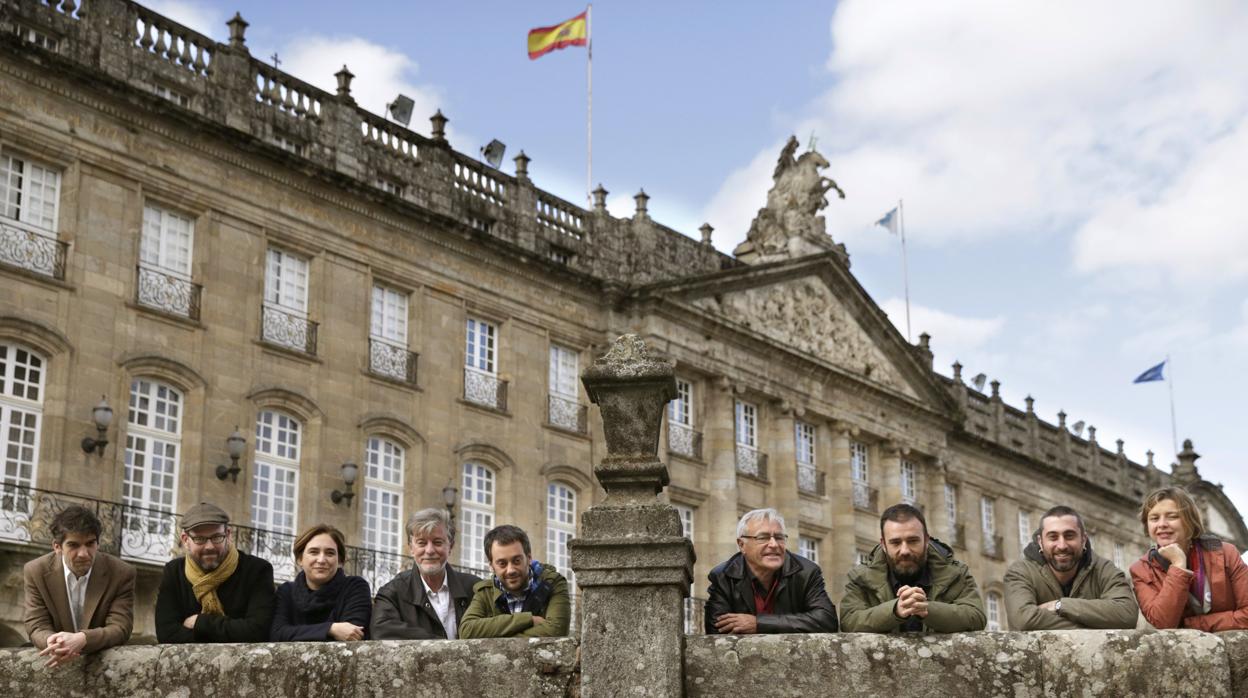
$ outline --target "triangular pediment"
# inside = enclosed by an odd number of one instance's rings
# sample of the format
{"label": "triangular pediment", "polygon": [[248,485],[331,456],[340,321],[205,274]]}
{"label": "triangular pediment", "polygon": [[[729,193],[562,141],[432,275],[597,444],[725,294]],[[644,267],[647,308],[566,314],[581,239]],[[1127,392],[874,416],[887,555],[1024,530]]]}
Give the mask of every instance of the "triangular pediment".
{"label": "triangular pediment", "polygon": [[951,405],[949,396],[919,359],[919,350],[906,342],[886,316],[849,273],[842,258],[833,252],[791,261],[733,269],[709,275],[651,286],[642,290],[640,295],[662,296],[732,327],[760,337],[790,352],[831,367],[858,380],[923,403],[942,411]]}

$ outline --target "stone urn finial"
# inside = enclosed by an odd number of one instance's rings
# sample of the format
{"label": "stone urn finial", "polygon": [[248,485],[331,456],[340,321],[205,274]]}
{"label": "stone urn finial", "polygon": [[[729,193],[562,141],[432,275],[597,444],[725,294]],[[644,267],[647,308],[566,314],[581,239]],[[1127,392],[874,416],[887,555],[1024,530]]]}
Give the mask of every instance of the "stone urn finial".
{"label": "stone urn finial", "polygon": [[443,115],[439,108],[430,119],[431,123],[431,136],[434,141],[439,144],[446,144],[447,140],[445,130],[446,125],[449,119]]}
{"label": "stone urn finial", "polygon": [[351,83],[355,75],[349,71],[348,67],[344,64],[341,70],[334,74],[337,80],[337,95],[344,100],[351,100]]}
{"label": "stone urn finial", "polygon": [[513,158],[515,165],[515,174],[518,179],[527,180],[529,176],[528,171],[528,166],[531,160],[522,149],[518,155]]}
{"label": "stone urn finial", "polygon": [[240,13],[238,11],[227,23],[229,30],[229,46],[234,49],[245,49],[245,32],[249,24],[242,18]]}
{"label": "stone urn finial", "polygon": [[593,208],[595,213],[603,214],[607,213],[607,206],[606,201],[608,193],[604,186],[600,183],[597,188],[593,190]]}

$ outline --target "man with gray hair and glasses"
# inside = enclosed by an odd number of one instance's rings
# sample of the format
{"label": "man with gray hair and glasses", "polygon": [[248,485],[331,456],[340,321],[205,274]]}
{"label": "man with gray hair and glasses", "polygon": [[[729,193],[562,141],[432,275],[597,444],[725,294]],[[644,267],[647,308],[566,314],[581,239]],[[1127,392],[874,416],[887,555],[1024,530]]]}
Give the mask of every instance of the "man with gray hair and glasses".
{"label": "man with gray hair and glasses", "polygon": [[837,612],[827,593],[819,565],[788,551],[784,519],[774,508],[752,510],[741,517],[737,527],[738,552],[714,568],[709,575],[710,584],[705,609],[705,632],[709,634],[795,633],[838,632]]}
{"label": "man with gray hair and glasses", "polygon": [[481,580],[473,575],[454,570],[448,563],[455,541],[454,528],[447,511],[439,508],[426,508],[411,515],[405,529],[416,568],[402,572],[378,591],[374,601],[370,631],[370,639],[457,639],[459,623],[472,598],[474,585]]}

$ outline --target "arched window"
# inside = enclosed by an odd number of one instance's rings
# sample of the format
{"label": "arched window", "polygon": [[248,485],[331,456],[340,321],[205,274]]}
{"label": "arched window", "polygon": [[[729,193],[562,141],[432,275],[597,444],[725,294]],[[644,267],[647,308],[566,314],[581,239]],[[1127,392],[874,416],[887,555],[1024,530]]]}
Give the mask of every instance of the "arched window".
{"label": "arched window", "polygon": [[575,584],[571,568],[568,541],[576,536],[576,492],[566,484],[557,482],[548,484],[546,506],[547,518],[546,561],[553,565],[569,582],[570,587]]}
{"label": "arched window", "polygon": [[394,441],[378,436],[368,438],[366,445],[364,474],[363,537],[365,547],[384,552],[402,554],[403,544],[402,522],[405,449]]}
{"label": "arched window", "polygon": [[126,529],[128,534],[123,539],[122,555],[151,561],[165,561],[168,557],[169,546],[174,534],[176,497],[180,458],[183,396],[176,388],[149,378],[134,378],[131,383],[129,396],[122,490],[123,504],[127,506]]}
{"label": "arched window", "polygon": [[479,575],[488,576],[489,561],[483,549],[485,534],[495,526],[495,472],[487,466],[478,462],[468,461],[463,464],[461,495],[461,523],[458,543],[461,547],[461,565]]}
{"label": "arched window", "polygon": [[38,462],[44,379],[46,360],[25,347],[14,344],[0,343],[0,455],[3,459],[3,478],[0,482],[0,536],[25,541],[29,541],[29,531],[18,523],[27,519],[33,510],[33,500],[25,488],[34,487]]}
{"label": "arched window", "polygon": [[1002,601],[1000,594],[994,591],[989,591],[986,595],[986,612],[987,618],[986,629],[990,631],[997,631],[1005,629],[1003,624],[1001,615]]}
{"label": "arched window", "polygon": [[278,411],[264,410],[258,415],[256,429],[255,461],[251,502],[253,527],[276,533],[293,535],[295,528],[302,426],[293,416]]}

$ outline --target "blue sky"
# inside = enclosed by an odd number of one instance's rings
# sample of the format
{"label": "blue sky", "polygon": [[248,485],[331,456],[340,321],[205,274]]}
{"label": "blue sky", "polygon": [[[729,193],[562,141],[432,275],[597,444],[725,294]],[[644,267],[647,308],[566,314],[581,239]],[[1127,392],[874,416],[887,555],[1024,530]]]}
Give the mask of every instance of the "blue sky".
{"label": "blue sky", "polygon": [[[898,242],[872,223],[904,197],[914,333],[929,331],[940,372],[959,358],[968,377],[983,372],[1001,381],[1003,396],[1015,406],[1032,394],[1040,417],[1055,423],[1058,409],[1097,428],[1098,441],[1112,450],[1118,437],[1137,462],[1152,448],[1161,467],[1173,460],[1166,384],[1131,385],[1133,377],[1170,354],[1180,438],[1194,439],[1205,479],[1223,483],[1237,504],[1248,513],[1248,477],[1241,454],[1239,398],[1248,394],[1248,210],[1240,195],[1248,165],[1248,8],[1238,3],[1058,2],[1021,7],[982,0],[919,3],[849,0],[841,3],[603,2],[594,6],[594,181],[607,187],[613,215],[632,215],[632,195],[644,186],[653,218],[690,235],[709,220],[718,248],[731,252],[764,202],[775,157],[790,133],[806,144],[813,133],[846,197],[825,210],[830,234],[849,248],[854,274],[905,332]],[[585,51],[574,47],[530,62],[524,51],[527,30],[571,18],[585,7],[575,3],[367,3],[367,11],[333,2],[174,1],[149,5],[221,41],[235,9],[251,23],[247,37],[254,56],[280,55],[282,69],[329,90],[344,62],[356,75],[354,96],[376,113],[399,91],[417,99],[413,127],[425,134],[434,108],[448,115],[452,145],[469,154],[494,137],[508,145],[507,162],[523,147],[537,185],[579,204],[585,185]]]}

